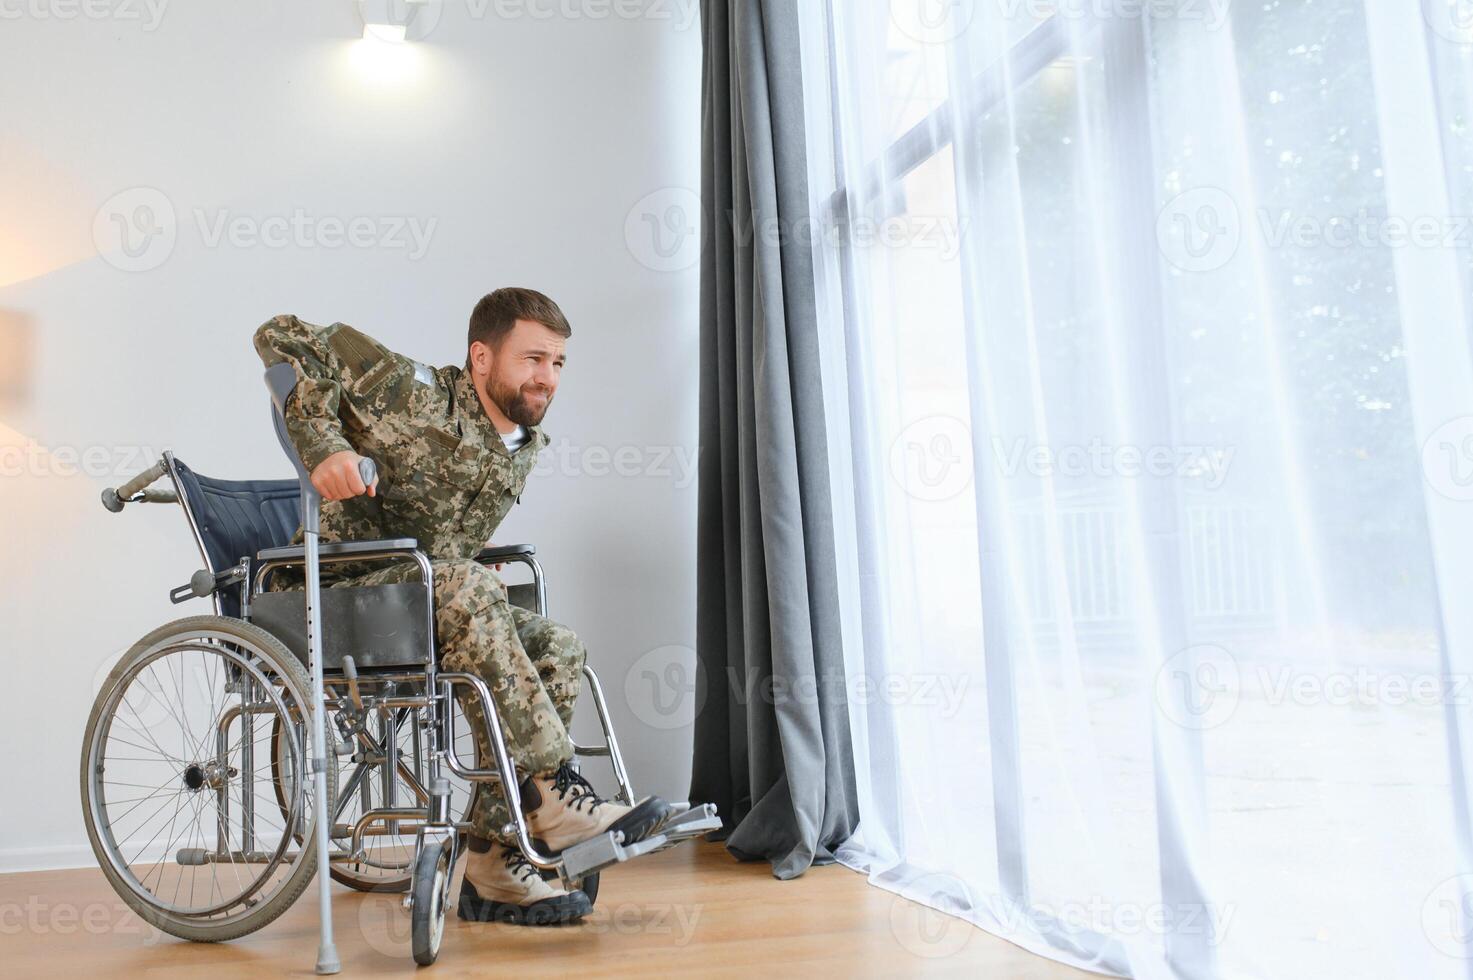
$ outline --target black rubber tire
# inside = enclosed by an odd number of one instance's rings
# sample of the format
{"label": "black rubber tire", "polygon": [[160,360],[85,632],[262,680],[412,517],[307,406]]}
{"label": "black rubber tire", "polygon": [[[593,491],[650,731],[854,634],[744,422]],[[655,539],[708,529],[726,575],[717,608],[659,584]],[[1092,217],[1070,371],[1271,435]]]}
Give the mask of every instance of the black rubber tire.
{"label": "black rubber tire", "polygon": [[410,886],[412,893],[411,918],[411,941],[413,958],[419,966],[431,966],[438,956],[443,937],[451,873],[450,861],[451,846],[448,841],[440,846],[424,846],[416,856],[413,880]]}

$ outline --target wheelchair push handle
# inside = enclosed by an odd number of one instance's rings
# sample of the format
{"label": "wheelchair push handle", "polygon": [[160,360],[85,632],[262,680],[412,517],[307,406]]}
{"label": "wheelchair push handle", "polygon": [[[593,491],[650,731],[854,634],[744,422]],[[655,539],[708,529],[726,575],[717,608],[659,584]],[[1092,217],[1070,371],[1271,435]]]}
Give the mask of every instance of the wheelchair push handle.
{"label": "wheelchair push handle", "polygon": [[127,503],[177,503],[177,494],[171,490],[150,490],[146,488],[165,474],[168,465],[164,459],[160,460],[119,487],[105,489],[101,495],[102,503],[107,510],[114,513],[121,512]]}

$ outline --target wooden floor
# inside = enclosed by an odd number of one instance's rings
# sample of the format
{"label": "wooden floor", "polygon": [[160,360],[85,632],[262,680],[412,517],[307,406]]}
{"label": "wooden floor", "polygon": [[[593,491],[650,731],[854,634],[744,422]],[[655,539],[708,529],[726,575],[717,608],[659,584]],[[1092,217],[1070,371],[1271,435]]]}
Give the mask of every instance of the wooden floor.
{"label": "wooden floor", "polygon": [[[837,865],[814,868],[797,880],[777,881],[764,863],[737,863],[718,843],[687,844],[604,873],[594,915],[575,926],[540,929],[461,922],[451,911],[438,964],[418,976],[507,975],[525,976],[737,976],[807,973],[817,976],[950,976],[1081,980],[1090,976],[1034,955],[982,931],[871,886],[862,875]],[[12,977],[209,977],[312,975],[316,952],[315,886],[282,918],[255,934],[228,944],[196,946],[153,931],[130,913],[95,870],[0,875],[0,973]],[[397,896],[364,895],[339,888],[334,901],[337,942],[345,977],[409,975],[416,971],[409,954],[408,917]]]}

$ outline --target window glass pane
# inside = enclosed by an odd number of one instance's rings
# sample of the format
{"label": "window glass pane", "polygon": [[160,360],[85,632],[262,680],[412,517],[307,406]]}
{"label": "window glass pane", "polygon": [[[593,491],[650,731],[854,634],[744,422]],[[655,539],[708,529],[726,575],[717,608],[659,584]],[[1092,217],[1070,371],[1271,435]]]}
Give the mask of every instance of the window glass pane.
{"label": "window glass pane", "polygon": [[[1214,865],[1215,892],[1235,908],[1235,933],[1260,938],[1288,974],[1384,975],[1393,960],[1404,970],[1431,952],[1417,922],[1424,898],[1447,873],[1441,865],[1454,848],[1444,708],[1439,697],[1397,697],[1393,687],[1440,677],[1437,598],[1396,268],[1398,249],[1381,236],[1409,216],[1392,214],[1388,203],[1379,86],[1361,4],[1234,4],[1229,32],[1169,21],[1152,31],[1152,83],[1160,205],[1175,230],[1166,234],[1164,301],[1171,332],[1172,383],[1183,441],[1232,447],[1231,473],[1220,489],[1187,507],[1183,558],[1195,635],[1230,654],[1235,687],[1231,714],[1205,728],[1201,738],[1213,846],[1217,853],[1255,855]],[[1222,955],[1244,970],[1253,963],[1247,946],[1229,942]],[[1426,180],[1442,180],[1437,161],[1427,161]],[[1189,74],[1202,80],[1192,92],[1176,82]],[[1413,10],[1409,26],[1425,27]]]}

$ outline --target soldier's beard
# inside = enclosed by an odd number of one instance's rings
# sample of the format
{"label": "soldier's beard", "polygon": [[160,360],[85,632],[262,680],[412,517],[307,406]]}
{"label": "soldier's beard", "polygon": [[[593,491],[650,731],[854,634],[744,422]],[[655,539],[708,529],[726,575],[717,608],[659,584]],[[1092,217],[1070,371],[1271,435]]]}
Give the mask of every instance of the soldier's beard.
{"label": "soldier's beard", "polygon": [[[519,425],[528,426],[539,425],[552,401],[552,395],[545,392],[541,387],[534,384],[525,385],[519,389],[500,384],[493,378],[488,378],[488,396],[506,417]],[[539,392],[548,395],[540,404],[530,396]]]}

